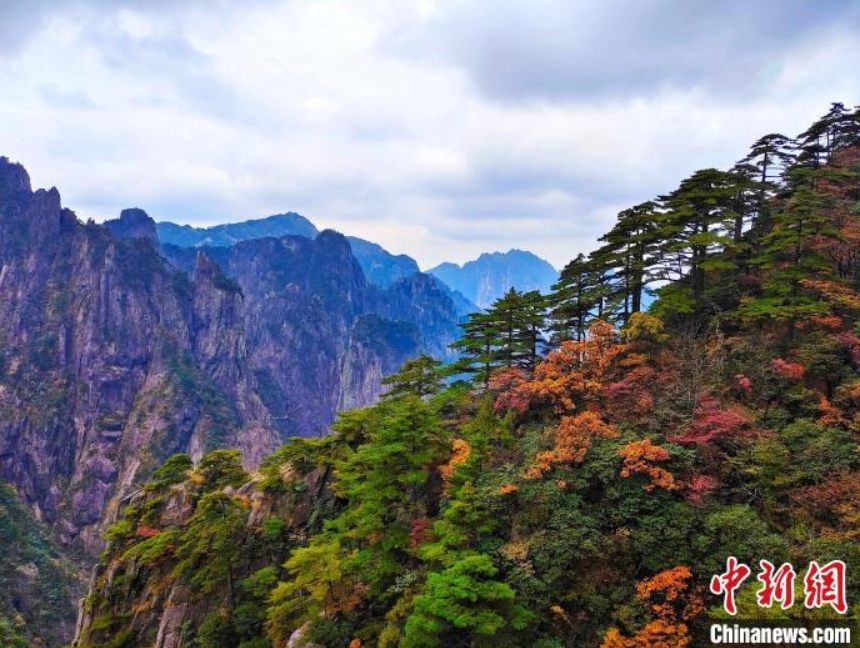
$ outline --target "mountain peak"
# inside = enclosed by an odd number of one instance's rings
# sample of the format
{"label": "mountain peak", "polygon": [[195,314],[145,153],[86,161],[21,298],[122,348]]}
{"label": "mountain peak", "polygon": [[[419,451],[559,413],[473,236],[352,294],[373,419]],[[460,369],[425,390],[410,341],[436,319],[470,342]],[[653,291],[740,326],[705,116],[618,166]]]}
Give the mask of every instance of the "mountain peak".
{"label": "mountain peak", "polygon": [[0,197],[11,196],[18,193],[32,193],[30,178],[26,170],[21,164],[12,162],[6,157],[0,157]]}
{"label": "mountain peak", "polygon": [[154,221],[143,209],[137,208],[128,208],[122,210],[119,218],[104,222],[105,227],[111,231],[117,238],[127,239],[142,238],[155,241],[157,238],[156,226]]}
{"label": "mountain peak", "polygon": [[230,247],[241,241],[269,237],[279,238],[286,235],[295,235],[313,239],[319,234],[315,226],[306,218],[294,212],[288,212],[236,223],[228,223],[206,227],[196,227],[189,225],[180,225],[166,221],[157,223],[156,228],[159,240],[165,244],[171,244],[181,247]]}
{"label": "mountain peak", "polygon": [[538,290],[543,293],[549,292],[552,286],[558,279],[558,271],[548,262],[531,252],[518,249],[512,249],[506,252],[483,253],[476,259],[466,262],[462,266],[452,263],[444,263],[428,271],[452,288],[482,308],[487,308],[512,287],[522,291]]}

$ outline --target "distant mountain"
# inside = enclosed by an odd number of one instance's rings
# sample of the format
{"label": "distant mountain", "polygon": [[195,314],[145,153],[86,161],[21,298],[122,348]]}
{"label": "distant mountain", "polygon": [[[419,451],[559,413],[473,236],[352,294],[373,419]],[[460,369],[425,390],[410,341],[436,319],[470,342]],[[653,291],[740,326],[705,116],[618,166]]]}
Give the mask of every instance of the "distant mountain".
{"label": "distant mountain", "polygon": [[546,261],[530,252],[514,249],[507,252],[484,253],[478,259],[465,263],[462,267],[453,263],[444,263],[428,271],[448,285],[452,290],[460,292],[466,298],[482,308],[487,308],[512,287],[521,291],[538,290],[545,294],[559,278],[559,272]]}
{"label": "distant mountain", "polygon": [[153,220],[142,209],[136,208],[122,210],[122,211],[119,219],[109,220],[104,223],[105,227],[118,238],[123,239],[127,239],[142,238],[154,241],[158,241],[157,227]]}
{"label": "distant mountain", "polygon": [[386,288],[398,280],[420,272],[417,262],[407,255],[393,255],[379,245],[363,239],[349,236],[348,240],[352,249],[353,254],[361,266],[368,281]]}
{"label": "distant mountain", "polygon": [[[182,248],[219,248],[230,247],[242,241],[271,237],[278,238],[287,235],[302,236],[313,240],[320,232],[310,220],[296,213],[290,212],[265,218],[201,228],[164,221],[155,225],[158,239],[163,244],[173,245]],[[394,255],[375,243],[351,235],[348,239],[354,256],[359,263],[368,281],[385,289],[398,280],[420,272],[417,262],[407,255]],[[131,209],[118,221],[109,221],[109,227],[138,227],[139,210]],[[119,234],[125,233],[124,229]]]}
{"label": "distant mountain", "polygon": [[158,237],[162,243],[175,245],[181,247],[229,247],[241,241],[269,237],[280,237],[286,235],[295,235],[313,238],[319,233],[316,227],[306,218],[293,212],[236,223],[231,223],[202,228],[168,222],[160,222],[155,225]]}

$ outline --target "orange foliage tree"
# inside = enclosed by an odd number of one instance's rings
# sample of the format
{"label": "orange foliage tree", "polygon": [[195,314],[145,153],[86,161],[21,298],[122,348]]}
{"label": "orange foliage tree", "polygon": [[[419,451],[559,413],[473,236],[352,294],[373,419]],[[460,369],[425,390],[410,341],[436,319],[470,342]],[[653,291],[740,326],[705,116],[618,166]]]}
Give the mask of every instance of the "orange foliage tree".
{"label": "orange foliage tree", "polygon": [[616,628],[611,628],[605,636],[600,648],[687,648],[690,644],[689,629],[686,622],[702,612],[704,607],[700,593],[693,585],[691,572],[688,566],[675,566],[637,584],[637,597],[647,605],[656,618],[637,631],[633,637],[626,637]]}
{"label": "orange foliage tree", "polygon": [[460,438],[455,438],[452,442],[452,453],[448,462],[440,467],[439,472],[443,481],[445,494],[447,494],[450,484],[450,479],[458,467],[466,463],[471,455],[471,447],[467,441]]}
{"label": "orange foliage tree", "polygon": [[669,471],[654,464],[667,461],[672,457],[669,451],[662,447],[654,444],[648,439],[631,442],[618,450],[618,454],[624,459],[620,477],[627,478],[635,474],[641,474],[649,477],[650,482],[643,487],[646,491],[650,492],[657,488],[662,488],[669,491],[677,489],[674,477]]}
{"label": "orange foliage tree", "polygon": [[603,421],[597,413],[588,411],[576,415],[563,417],[555,435],[554,447],[538,454],[534,463],[525,474],[526,479],[539,479],[556,465],[568,467],[581,463],[584,459],[587,452],[596,438],[611,438],[619,435],[614,426]]}
{"label": "orange foliage tree", "polygon": [[562,418],[555,432],[554,446],[549,450],[539,453],[533,466],[526,471],[525,478],[537,479],[557,465],[568,467],[581,463],[595,439],[616,437],[618,433],[614,426],[604,420],[602,399],[605,386],[616,376],[622,355],[628,350],[628,344],[620,340],[614,327],[606,321],[596,321],[591,327],[586,340],[566,342],[535,369],[534,378],[520,387],[532,401],[547,403]]}
{"label": "orange foliage tree", "polygon": [[552,353],[536,367],[533,379],[523,386],[535,400],[549,403],[558,415],[567,415],[587,409],[599,409],[601,393],[605,385],[610,382],[613,372],[617,370],[617,359],[628,350],[628,345],[620,340],[614,327],[607,322],[598,320],[590,327],[588,337],[582,341],[570,341],[563,343],[560,349]]}

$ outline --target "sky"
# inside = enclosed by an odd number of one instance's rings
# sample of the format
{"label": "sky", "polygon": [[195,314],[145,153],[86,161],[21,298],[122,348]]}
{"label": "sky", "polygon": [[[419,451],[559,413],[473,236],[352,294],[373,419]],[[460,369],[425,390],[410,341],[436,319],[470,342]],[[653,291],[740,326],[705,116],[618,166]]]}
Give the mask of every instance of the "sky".
{"label": "sky", "polygon": [[560,268],[578,253],[593,250],[620,210],[667,192],[698,168],[729,168],[759,136],[773,131],[795,136],[837,101],[860,104],[860,3],[851,0],[637,0],[244,0],[0,0],[0,154],[26,165],[35,186],[58,186],[65,202],[82,220],[114,218],[123,207],[140,206],[156,219],[204,226],[296,210],[317,224],[378,242],[392,252],[410,254],[426,269],[443,261],[464,262],[484,252],[528,248]]}

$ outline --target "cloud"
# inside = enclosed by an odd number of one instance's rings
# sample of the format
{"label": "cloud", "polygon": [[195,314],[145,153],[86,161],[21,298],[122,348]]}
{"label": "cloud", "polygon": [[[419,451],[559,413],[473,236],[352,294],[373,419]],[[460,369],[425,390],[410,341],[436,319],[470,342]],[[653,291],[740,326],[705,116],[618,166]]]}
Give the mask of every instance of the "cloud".
{"label": "cloud", "polygon": [[514,0],[447,1],[434,17],[399,35],[392,47],[401,54],[445,61],[466,69],[485,96],[507,101],[568,99],[576,101],[652,95],[669,90],[699,88],[707,90],[714,98],[758,95],[767,91],[796,48],[811,43],[822,44],[837,31],[855,30],[860,9],[852,0],[812,3],[805,0],[727,0],[720,2],[691,2],[687,0],[605,0],[599,4],[566,0],[537,0],[527,4]]}
{"label": "cloud", "polygon": [[513,247],[532,249],[560,267],[578,252],[592,250],[619,210],[670,190],[698,167],[731,165],[759,135],[770,131],[799,132],[836,100],[855,103],[860,95],[858,31],[848,4],[766,0],[742,9],[739,0],[711,3],[655,2],[562,3],[553,1],[473,0],[259,0],[249,3],[83,0],[26,2],[0,4],[0,30],[31,19],[16,46],[0,45],[0,152],[26,164],[36,185],[56,185],[80,217],[108,218],[129,204],[144,207],[157,218],[206,224],[292,211],[415,257],[425,268],[446,260],[462,262],[482,252]]}

